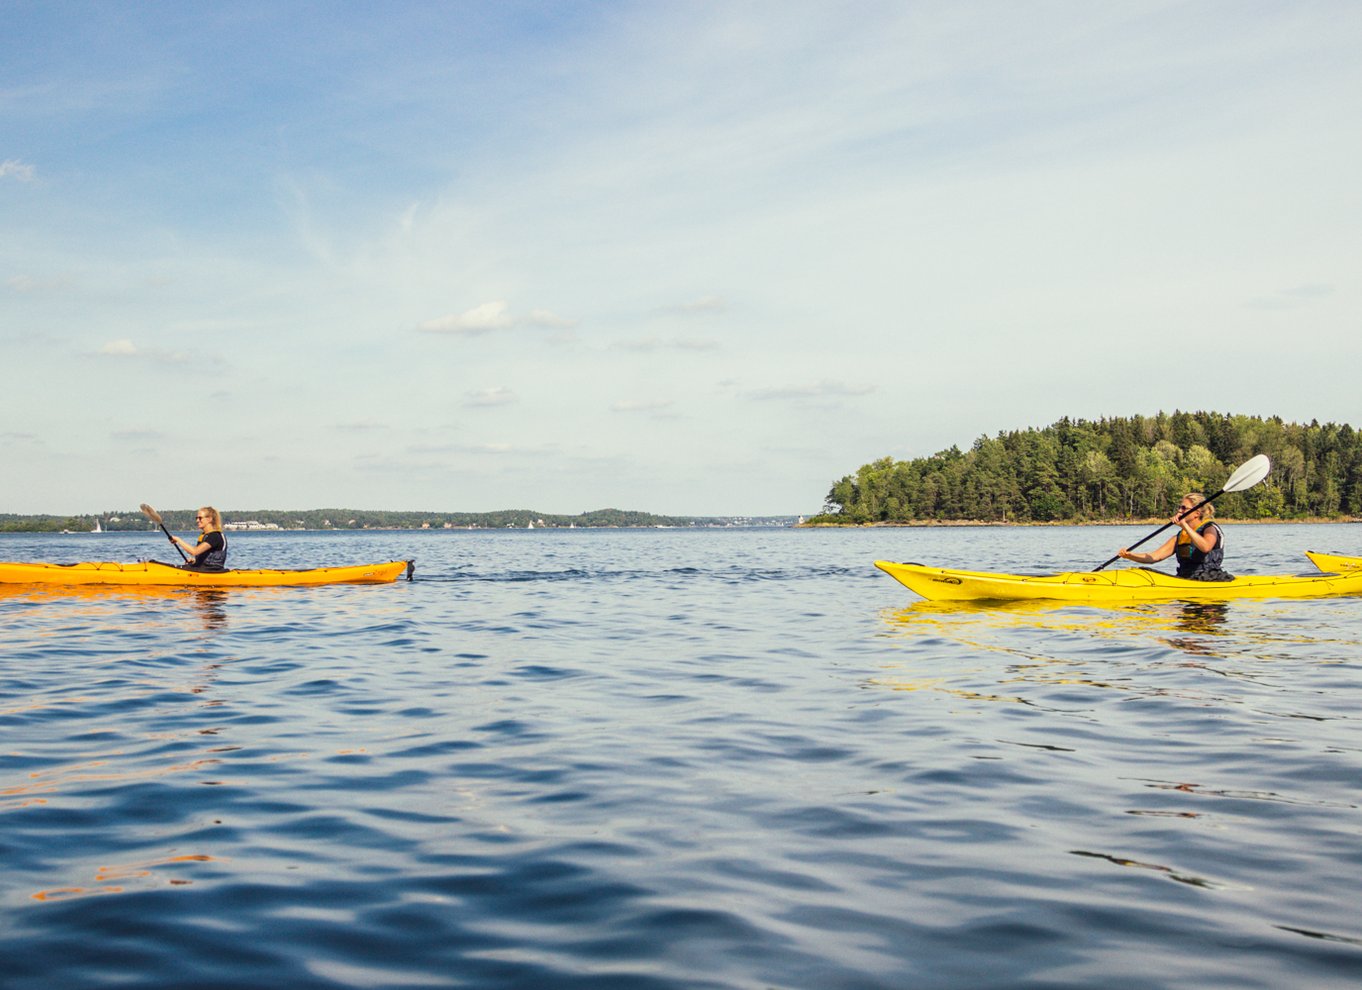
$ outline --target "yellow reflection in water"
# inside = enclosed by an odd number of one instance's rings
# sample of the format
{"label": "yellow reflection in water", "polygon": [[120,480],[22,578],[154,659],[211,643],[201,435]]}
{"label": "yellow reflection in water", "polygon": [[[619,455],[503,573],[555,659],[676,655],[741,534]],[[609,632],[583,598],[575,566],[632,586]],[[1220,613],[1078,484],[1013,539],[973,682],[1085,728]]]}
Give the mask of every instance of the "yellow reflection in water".
{"label": "yellow reflection in water", "polygon": [[[1092,666],[1095,651],[1162,644],[1201,662],[1244,648],[1244,641],[1224,642],[1230,605],[1223,603],[1140,603],[1120,607],[1076,605],[1072,603],[1032,601],[1002,603],[922,602],[881,613],[891,635],[923,644],[937,639],[964,649],[969,657],[1001,654],[1010,661],[1003,683],[1036,682],[1108,688],[1124,687],[1093,675]],[[929,676],[884,676],[869,679],[871,685],[899,691],[940,691],[972,700],[987,700],[1026,704],[1030,702],[1018,695],[949,687],[948,679],[935,671]],[[1050,647],[1065,652],[1074,649],[1076,656],[1055,656]],[[965,672],[953,670],[950,680]]]}
{"label": "yellow reflection in water", "polygon": [[[992,700],[1023,704],[1038,703],[1007,690],[1010,684],[1074,685],[1151,694],[1197,692],[1197,688],[1185,683],[1178,690],[1132,672],[1152,662],[1206,670],[1217,675],[1255,681],[1265,675],[1263,665],[1300,647],[1327,647],[1331,656],[1320,657],[1319,663],[1349,663],[1362,646],[1356,637],[1337,634],[1337,624],[1322,628],[1300,622],[1300,610],[1311,605],[1299,602],[1166,602],[1108,606],[1043,601],[990,603],[920,601],[903,608],[882,611],[886,635],[910,648],[902,662],[884,665],[885,675],[867,679],[867,686],[903,691],[937,691],[972,700]],[[993,692],[978,682],[982,679],[1004,690]]]}
{"label": "yellow reflection in water", "polygon": [[[892,633],[907,637],[937,636],[981,649],[1000,650],[1026,655],[1020,647],[1002,646],[992,640],[1000,633],[1022,630],[1078,635],[1099,640],[1127,639],[1148,640],[1152,638],[1172,645],[1187,633],[1215,638],[1224,634],[1230,607],[1225,603],[1143,603],[1120,607],[1096,607],[1034,601],[987,606],[971,603],[943,603],[919,602],[902,609],[888,610],[882,614]],[[1209,649],[1205,643],[1196,644],[1199,654]]]}

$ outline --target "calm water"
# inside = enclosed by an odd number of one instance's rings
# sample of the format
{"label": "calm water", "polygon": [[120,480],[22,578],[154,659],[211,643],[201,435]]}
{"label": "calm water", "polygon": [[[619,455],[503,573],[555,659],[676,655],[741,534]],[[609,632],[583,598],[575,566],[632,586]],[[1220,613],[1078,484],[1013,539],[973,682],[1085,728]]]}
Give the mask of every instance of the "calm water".
{"label": "calm water", "polygon": [[[416,557],[417,581],[388,586],[137,593],[0,593],[0,987],[488,987],[722,988],[1356,987],[1362,979],[1362,601],[1351,599],[1188,606],[965,608],[926,605],[870,565],[876,557],[1027,571],[1091,568],[1146,528],[855,531],[573,531],[265,535],[233,538],[236,566],[293,566]],[[1362,526],[1229,528],[1229,569],[1244,573],[1305,571],[1304,548],[1362,554]],[[170,548],[153,533],[0,538],[0,560],[167,559]]]}

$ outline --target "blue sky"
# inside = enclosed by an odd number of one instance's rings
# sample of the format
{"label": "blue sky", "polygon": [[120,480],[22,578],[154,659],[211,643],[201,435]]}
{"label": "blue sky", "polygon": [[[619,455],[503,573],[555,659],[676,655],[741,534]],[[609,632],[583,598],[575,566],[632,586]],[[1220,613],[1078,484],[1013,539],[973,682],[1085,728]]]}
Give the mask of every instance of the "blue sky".
{"label": "blue sky", "polygon": [[1350,2],[728,3],[6,3],[0,13],[0,512],[86,512],[137,505],[579,511],[611,506],[681,514],[814,513],[833,480],[880,456],[907,458],[1057,419],[1201,409],[1362,424],[1349,376],[1362,364],[1362,7]]}

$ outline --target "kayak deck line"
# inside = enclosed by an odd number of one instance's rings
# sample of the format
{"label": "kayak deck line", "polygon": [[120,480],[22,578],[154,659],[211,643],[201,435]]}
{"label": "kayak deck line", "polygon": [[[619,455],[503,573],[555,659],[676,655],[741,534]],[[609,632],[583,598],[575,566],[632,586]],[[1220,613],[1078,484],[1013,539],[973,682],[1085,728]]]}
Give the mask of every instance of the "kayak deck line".
{"label": "kayak deck line", "polygon": [[133,563],[112,562],[42,563],[0,562],[0,584],[220,587],[308,586],[350,583],[391,583],[404,573],[408,581],[414,578],[415,560],[396,560],[378,563],[296,569],[240,569],[208,570],[149,560]]}
{"label": "kayak deck line", "polygon": [[1250,575],[1219,582],[1189,580],[1144,567],[1109,571],[1068,572],[1048,575],[1026,575],[930,567],[919,564],[876,561],[875,565],[921,597],[934,601],[991,601],[1048,600],[1096,604],[1153,601],[1217,601],[1258,598],[1303,598],[1362,594],[1362,559],[1312,553],[1311,559],[1322,572],[1305,575]]}

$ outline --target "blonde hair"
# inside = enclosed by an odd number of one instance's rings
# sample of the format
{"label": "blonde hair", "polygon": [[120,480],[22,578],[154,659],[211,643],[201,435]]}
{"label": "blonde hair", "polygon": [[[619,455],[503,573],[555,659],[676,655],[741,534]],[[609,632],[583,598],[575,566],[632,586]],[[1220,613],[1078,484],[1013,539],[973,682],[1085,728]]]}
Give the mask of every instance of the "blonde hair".
{"label": "blonde hair", "polygon": [[1199,519],[1203,521],[1211,521],[1214,517],[1214,507],[1213,503],[1207,501],[1204,494],[1197,492],[1189,492],[1183,498],[1193,500],[1194,504],[1198,504]]}
{"label": "blonde hair", "polygon": [[222,530],[222,520],[220,512],[211,506],[203,506],[199,508],[198,512],[203,513],[207,513],[210,515],[213,529],[218,530]]}

